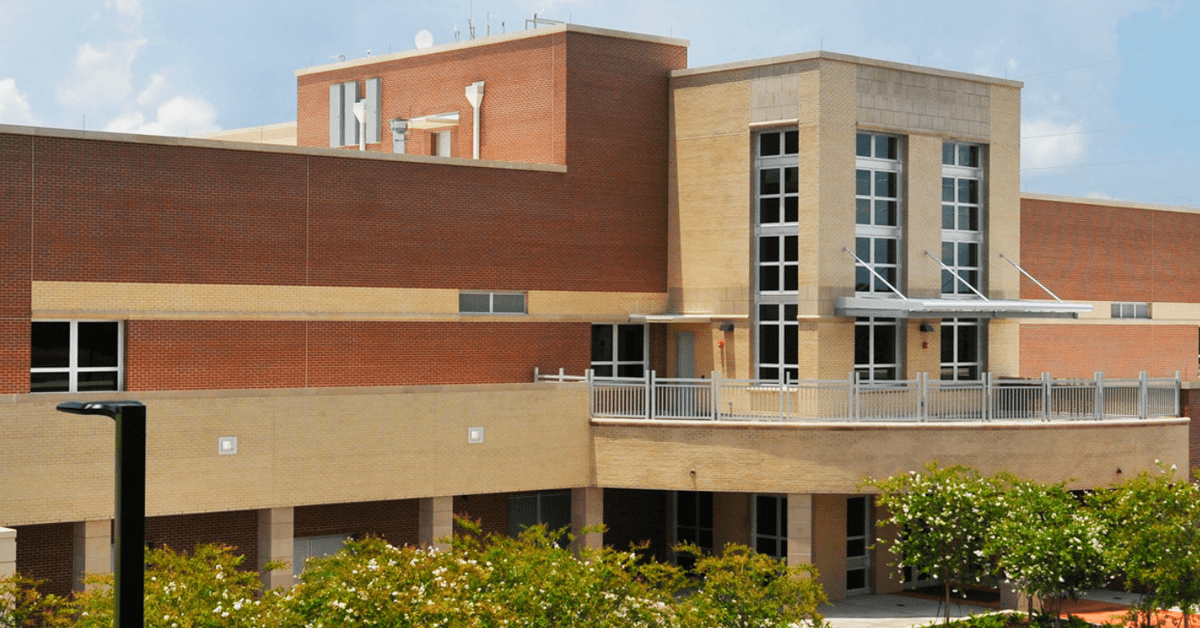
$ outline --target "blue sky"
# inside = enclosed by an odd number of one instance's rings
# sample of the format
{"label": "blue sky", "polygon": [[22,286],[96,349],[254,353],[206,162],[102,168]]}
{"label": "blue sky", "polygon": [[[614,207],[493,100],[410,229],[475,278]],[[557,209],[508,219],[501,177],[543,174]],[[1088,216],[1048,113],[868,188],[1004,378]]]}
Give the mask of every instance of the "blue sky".
{"label": "blue sky", "polygon": [[0,123],[181,135],[293,120],[295,116],[295,69],[325,63],[338,55],[355,58],[413,48],[414,33],[428,28],[438,44],[469,37],[469,17],[478,35],[523,29],[532,14],[581,24],[690,39],[692,67],[819,49],[1023,80],[1022,188],[1029,191],[1200,207],[1200,80],[1194,43],[1200,28],[1200,0],[1018,0],[984,3],[913,0],[799,0],[746,3],[670,0],[458,0],[439,2],[364,0],[239,0],[0,0]]}

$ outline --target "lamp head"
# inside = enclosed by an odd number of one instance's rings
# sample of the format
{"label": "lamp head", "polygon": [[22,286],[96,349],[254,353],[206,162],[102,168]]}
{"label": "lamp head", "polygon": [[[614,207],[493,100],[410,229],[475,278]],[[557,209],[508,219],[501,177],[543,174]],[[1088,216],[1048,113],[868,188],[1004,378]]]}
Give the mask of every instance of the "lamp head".
{"label": "lamp head", "polygon": [[116,418],[121,412],[123,408],[132,407],[145,407],[141,402],[133,400],[122,400],[118,401],[76,402],[64,402],[57,405],[56,409],[61,412],[73,414],[88,415],[101,415]]}

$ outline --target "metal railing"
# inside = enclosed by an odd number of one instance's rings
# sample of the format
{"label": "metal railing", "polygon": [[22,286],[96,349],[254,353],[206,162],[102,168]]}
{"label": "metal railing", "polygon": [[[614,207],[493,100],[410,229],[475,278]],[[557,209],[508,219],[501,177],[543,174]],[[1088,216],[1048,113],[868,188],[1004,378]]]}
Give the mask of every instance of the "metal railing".
{"label": "metal railing", "polygon": [[861,381],[856,373],[844,380],[773,381],[726,379],[714,372],[709,378],[664,378],[649,370],[643,378],[602,377],[589,370],[580,376],[541,373],[535,369],[535,382],[581,383],[589,385],[592,417],[657,420],[734,421],[850,421],[1024,421],[1112,420],[1180,415],[1180,374],[1172,378],[1151,378],[1143,371],[1137,379],[1107,379],[1099,372],[1091,379],[1054,379],[1047,373],[1036,379],[997,378],[987,373],[978,381],[958,382],[931,380],[925,373],[915,379],[880,382]]}

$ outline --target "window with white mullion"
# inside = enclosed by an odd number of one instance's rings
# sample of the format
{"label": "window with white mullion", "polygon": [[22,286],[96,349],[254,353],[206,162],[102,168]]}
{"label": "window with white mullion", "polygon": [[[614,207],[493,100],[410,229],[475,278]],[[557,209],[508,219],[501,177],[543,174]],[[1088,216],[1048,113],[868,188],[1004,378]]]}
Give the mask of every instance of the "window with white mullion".
{"label": "window with white mullion", "polygon": [[754,548],[758,553],[768,555],[783,560],[787,559],[787,498],[782,496],[756,494],[752,503],[752,514],[754,534]]}
{"label": "window with white mullion", "polygon": [[122,326],[119,321],[31,321],[30,392],[64,392],[115,391],[120,389],[122,378],[122,363],[123,347]]}
{"label": "window with white mullion", "polygon": [[597,377],[643,377],[647,368],[646,357],[648,353],[648,336],[645,325],[637,324],[593,324],[592,332],[591,368]]}
{"label": "window with white mullion", "polygon": [[978,319],[944,319],[941,324],[941,379],[948,381],[979,381],[981,370],[981,334],[982,326]]}
{"label": "window with white mullion", "polygon": [[893,295],[892,290],[869,271],[873,270],[889,284],[899,290],[900,262],[899,254],[902,232],[901,178],[902,172],[898,137],[871,133],[858,133],[856,149],[856,209],[855,213],[856,233],[856,254],[862,263],[856,264],[855,292]]}
{"label": "window with white mullion", "polygon": [[891,380],[898,379],[900,375],[899,352],[899,326],[894,318],[858,318],[855,323],[855,371],[863,381]]}
{"label": "window with white mullion", "polygon": [[981,269],[981,250],[983,243],[983,205],[982,201],[983,173],[980,156],[981,149],[978,145],[950,142],[943,142],[942,192],[942,262],[955,270],[961,279],[942,269],[942,294],[969,296],[973,294],[972,287],[978,290],[982,284]]}
{"label": "window with white mullion", "polygon": [[757,379],[778,382],[786,377],[796,380],[798,372],[798,329],[797,316],[799,244],[798,213],[798,129],[758,131],[754,137],[754,171],[755,197],[753,209],[755,218],[754,251],[755,256],[756,346]]}

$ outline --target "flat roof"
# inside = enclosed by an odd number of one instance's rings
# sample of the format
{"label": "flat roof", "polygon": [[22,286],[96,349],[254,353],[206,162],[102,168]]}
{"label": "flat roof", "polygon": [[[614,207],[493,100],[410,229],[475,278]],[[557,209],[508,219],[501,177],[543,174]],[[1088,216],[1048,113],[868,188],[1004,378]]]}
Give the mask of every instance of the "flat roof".
{"label": "flat roof", "polygon": [[1160,204],[1131,201],[1117,199],[1082,197],[1024,192],[1020,192],[1021,199],[1025,199],[1113,207],[1185,213],[1200,213],[1200,206],[1191,206]]}
{"label": "flat roof", "polygon": [[882,68],[978,82],[1020,88],[1024,86],[1022,81],[941,69],[925,66],[901,63],[821,50],[805,52],[787,55],[676,70],[671,72],[672,78],[710,74],[763,67],[816,59],[826,59]]}
{"label": "flat roof", "polygon": [[422,49],[414,49],[315,66],[295,70],[295,76],[300,76],[374,64],[384,62],[460,50],[529,38],[545,36],[566,32],[572,32],[686,47],[690,45],[689,40],[571,24],[567,23],[495,35],[437,45]]}
{"label": "flat roof", "polygon": [[422,155],[399,154],[377,151],[361,151],[350,148],[303,147],[229,140],[188,137],[146,135],[0,124],[0,134],[21,135],[33,137],[62,138],[163,146],[175,146],[270,153],[277,153],[386,161],[397,161],[512,170],[555,172],[568,172],[565,165],[488,160],[456,157],[441,157]]}

